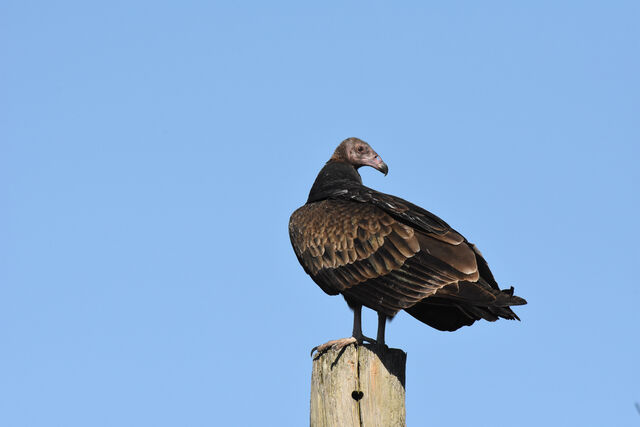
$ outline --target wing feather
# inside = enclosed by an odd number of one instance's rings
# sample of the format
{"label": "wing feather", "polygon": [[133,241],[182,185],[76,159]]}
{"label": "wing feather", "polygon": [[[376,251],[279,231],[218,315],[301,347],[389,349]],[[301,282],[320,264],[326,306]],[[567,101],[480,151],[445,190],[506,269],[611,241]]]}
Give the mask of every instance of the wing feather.
{"label": "wing feather", "polygon": [[357,180],[340,180],[340,186],[323,188],[291,216],[289,227],[290,239],[297,257],[304,269],[325,292],[332,295],[341,293],[347,298],[390,316],[403,309],[416,318],[438,329],[453,330],[482,318],[492,321],[499,318],[518,319],[508,306],[526,304],[525,300],[513,295],[513,289],[500,290],[487,264],[479,250],[440,218],[424,209],[398,197],[378,192],[364,186]]}
{"label": "wing feather", "polygon": [[[393,315],[399,310],[413,305],[445,286],[460,280],[473,280],[477,273],[474,251],[456,234],[433,235],[419,231],[399,221],[376,205],[343,200],[326,200],[303,206],[293,214],[289,226],[292,243],[297,256],[305,269],[322,289],[331,294],[342,293],[357,300],[374,309]],[[394,209],[400,209],[399,204],[393,204]]]}
{"label": "wing feather", "polygon": [[327,199],[305,205],[292,214],[289,226],[291,242],[298,258],[305,270],[324,291],[332,295],[342,293],[346,297],[392,317],[400,310],[405,309],[413,316],[439,329],[452,330],[481,318],[494,321],[496,317],[517,318],[508,306],[526,302],[507,291],[500,291],[484,259],[477,248],[436,216],[403,200],[368,189],[355,197],[347,192],[344,200]]}

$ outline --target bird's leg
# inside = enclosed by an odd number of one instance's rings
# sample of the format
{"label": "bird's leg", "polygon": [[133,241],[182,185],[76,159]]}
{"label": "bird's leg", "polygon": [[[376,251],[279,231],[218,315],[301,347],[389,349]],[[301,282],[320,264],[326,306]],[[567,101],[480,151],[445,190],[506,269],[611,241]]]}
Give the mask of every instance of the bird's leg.
{"label": "bird's leg", "polygon": [[353,325],[352,338],[355,338],[358,342],[362,342],[364,337],[362,332],[362,328],[361,317],[362,306],[358,306],[354,308],[354,318]]}
{"label": "bird's leg", "polygon": [[377,338],[376,340],[378,345],[383,346],[385,345],[385,329],[387,316],[381,313],[378,313],[378,323]]}
{"label": "bird's leg", "polygon": [[365,341],[372,343],[376,343],[376,341],[363,335],[361,323],[361,313],[362,305],[352,307],[354,311],[354,319],[352,336],[347,338],[338,339],[329,341],[321,345],[314,347],[311,351],[311,356],[316,351],[321,354],[331,348],[339,350],[351,344],[361,344]]}
{"label": "bird's leg", "polygon": [[376,340],[363,335],[362,331],[361,320],[361,306],[356,307],[358,308],[354,308],[354,321],[352,334],[352,338],[355,338],[357,343],[361,344],[365,341],[369,343],[376,343]]}

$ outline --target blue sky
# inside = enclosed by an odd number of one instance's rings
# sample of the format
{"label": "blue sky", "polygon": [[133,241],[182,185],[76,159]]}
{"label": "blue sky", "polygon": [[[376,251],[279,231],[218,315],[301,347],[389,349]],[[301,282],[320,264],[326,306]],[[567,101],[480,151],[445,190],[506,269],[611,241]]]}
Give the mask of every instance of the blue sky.
{"label": "blue sky", "polygon": [[[640,118],[640,7],[637,2],[337,2],[312,5],[307,2],[1,2],[0,7],[0,216],[0,424],[10,426],[117,426],[303,425],[307,423],[311,364],[310,347],[350,333],[352,316],[342,298],[326,296],[301,270],[290,247],[287,230],[288,215],[305,201],[315,175],[341,140],[354,135],[368,141],[391,168],[387,178],[370,169],[361,171],[366,185],[402,197],[435,212],[480,247],[502,286],[511,286],[530,303],[516,310],[523,322],[481,322],[453,333],[438,332],[402,313],[387,326],[387,344],[407,350],[407,414],[409,425],[581,425],[639,425],[634,403],[640,399],[638,280]],[[375,314],[364,312],[364,333],[375,334]]]}

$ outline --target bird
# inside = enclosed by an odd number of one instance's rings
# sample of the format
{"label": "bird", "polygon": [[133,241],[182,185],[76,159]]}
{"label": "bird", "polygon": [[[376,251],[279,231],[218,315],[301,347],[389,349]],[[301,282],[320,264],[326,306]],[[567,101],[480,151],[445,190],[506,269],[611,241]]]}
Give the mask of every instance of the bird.
{"label": "bird", "polygon": [[[513,294],[514,288],[500,289],[486,261],[478,248],[436,215],[401,198],[380,192],[365,186],[358,171],[359,167],[370,166],[387,176],[388,166],[369,144],[353,136],[341,142],[316,177],[305,204],[292,213],[288,226],[291,243],[299,263],[316,284],[328,295],[342,295],[354,314],[353,330],[350,337],[332,340],[313,348],[310,354],[320,354],[331,348],[341,349],[351,344],[369,343],[385,346],[385,323],[402,310],[427,325],[441,331],[454,331],[482,319],[493,322],[499,318],[520,320],[510,307],[527,304],[526,300]],[[376,339],[363,336],[361,316],[363,305],[379,313]]]}

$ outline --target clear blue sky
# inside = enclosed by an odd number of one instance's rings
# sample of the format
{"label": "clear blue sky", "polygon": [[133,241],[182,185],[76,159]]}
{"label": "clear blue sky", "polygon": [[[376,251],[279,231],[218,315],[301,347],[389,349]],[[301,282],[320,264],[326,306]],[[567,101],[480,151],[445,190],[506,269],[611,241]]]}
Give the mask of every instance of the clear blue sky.
{"label": "clear blue sky", "polygon": [[[304,202],[315,175],[343,137],[356,136],[369,142],[391,168],[387,178],[370,169],[362,172],[366,185],[409,199],[441,216],[481,248],[503,287],[513,286],[530,304],[516,309],[523,322],[482,322],[454,333],[438,332],[401,313],[387,328],[388,344],[407,350],[407,405],[409,425],[494,426],[638,426],[640,419],[633,402],[640,401],[639,225],[640,211],[640,3],[633,1],[597,2],[333,2],[310,6],[309,2],[32,2],[4,0],[0,6],[0,364],[0,424],[4,426],[298,426],[307,424],[312,346],[351,333],[351,314],[342,298],[326,296],[304,273],[291,250],[286,226],[290,213]],[[365,312],[364,333],[375,334],[375,314]]]}

